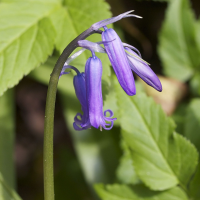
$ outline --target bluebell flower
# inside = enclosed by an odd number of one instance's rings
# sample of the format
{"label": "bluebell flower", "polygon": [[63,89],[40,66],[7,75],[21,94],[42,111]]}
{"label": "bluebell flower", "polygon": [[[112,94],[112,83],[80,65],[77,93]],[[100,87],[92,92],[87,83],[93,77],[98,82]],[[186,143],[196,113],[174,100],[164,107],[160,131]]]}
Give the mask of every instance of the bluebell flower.
{"label": "bluebell flower", "polygon": [[91,126],[89,118],[88,101],[87,103],[86,92],[85,77],[85,73],[80,73],[77,69],[77,74],[78,75],[74,76],[73,82],[75,90],[76,95],[81,105],[81,107],[83,114],[79,113],[78,112],[74,118],[74,121],[73,126],[75,130],[82,130],[90,128]]}
{"label": "bluebell flower", "polygon": [[[83,114],[79,113],[78,112],[74,118],[73,126],[75,130],[84,130],[89,128],[92,126],[101,130],[104,128],[105,130],[109,130],[113,127],[114,121],[117,118],[112,118],[113,114],[112,110],[108,109],[103,112],[103,108],[102,87],[101,83],[102,71],[102,65],[100,59],[96,57],[93,51],[92,52],[93,56],[88,59],[85,66],[85,73],[80,73],[78,69],[72,66],[68,65],[69,61],[65,64],[60,75],[61,75],[70,73],[64,71],[69,68],[75,70],[77,74],[74,77],[73,82],[75,90],[76,95],[80,103]],[[105,115],[109,112],[109,116]]]}
{"label": "bluebell flower", "polygon": [[74,121],[73,126],[75,130],[83,130],[87,129],[91,127],[91,125],[89,121],[89,113],[87,100],[86,95],[86,90],[85,77],[85,73],[80,73],[78,69],[72,66],[65,64],[61,72],[60,76],[64,75],[65,74],[69,74],[69,72],[63,72],[67,69],[72,69],[78,74],[73,77],[73,83],[76,95],[81,105],[81,107],[83,114],[79,113],[78,112],[74,118]]}
{"label": "bluebell flower", "polygon": [[128,52],[127,55],[129,61],[130,67],[133,71],[134,72],[144,81],[149,85],[156,89],[157,91],[161,92],[162,90],[162,86],[160,81],[156,74],[153,71],[146,62],[141,59],[136,53],[129,48],[127,47],[125,47],[125,50]]}
{"label": "bluebell flower", "polygon": [[[77,52],[67,59],[63,68],[60,75],[61,76],[70,72],[65,72],[66,68],[70,68],[75,70],[77,74],[74,78],[74,86],[76,95],[81,104],[83,114],[79,113],[75,116],[73,125],[75,130],[82,130],[90,128],[91,126],[102,129],[110,130],[113,126],[115,118],[113,118],[113,113],[110,109],[103,111],[102,84],[101,86],[102,70],[102,65],[100,59],[96,57],[95,52],[106,53],[109,58],[116,75],[121,86],[127,94],[131,96],[136,94],[136,91],[134,78],[132,71],[135,73],[149,85],[159,91],[162,91],[162,86],[156,74],[152,70],[147,62],[143,60],[139,51],[134,47],[128,44],[122,42],[118,35],[114,30],[110,28],[108,29],[106,25],[117,21],[123,18],[129,17],[133,17],[142,18],[136,15],[130,14],[133,11],[129,11],[115,17],[109,19],[103,20],[92,25],[90,29],[97,31],[98,29],[103,27],[105,31],[98,31],[102,36],[102,41],[94,43],[86,40],[79,40],[78,45],[83,48]],[[85,73],[81,73],[74,67],[68,64],[87,49],[92,52],[92,56],[87,61],[85,67]],[[104,48],[99,45],[103,44]],[[109,116],[105,115],[109,112]]]}
{"label": "bluebell flower", "polygon": [[121,86],[127,94],[131,96],[136,94],[135,82],[132,73],[127,56],[126,55],[124,48],[121,41],[119,37],[113,29],[107,29],[106,25],[104,28],[105,30],[102,34],[102,41],[104,42],[109,41],[113,41],[109,43],[104,43],[104,46],[105,48],[110,61],[113,68],[120,84]]}
{"label": "bluebell flower", "polygon": [[[105,29],[102,33],[102,42],[104,45],[107,54],[109,58],[116,75],[121,86],[127,94],[131,96],[136,94],[135,82],[131,70],[134,72],[148,84],[153,87],[158,91],[162,91],[162,86],[158,78],[148,65],[141,57],[140,52],[134,47],[121,42],[121,40],[115,31],[111,28],[108,29],[106,26],[107,25],[114,22],[126,17],[133,17],[142,18],[139,16],[130,14],[131,10],[127,12],[112,18],[108,19],[95,23],[92,27],[96,30],[102,27]],[[133,49],[134,51],[130,50]]]}
{"label": "bluebell flower", "polygon": [[[112,118],[114,113],[110,110],[105,110],[103,113],[103,108],[102,87],[101,83],[102,71],[102,64],[99,58],[95,56],[94,52],[92,52],[93,55],[87,61],[85,67],[85,71],[86,91],[88,104],[89,112],[89,119],[90,123],[93,127],[102,129],[103,128],[107,130],[110,130],[113,126],[114,120],[116,120],[116,118]],[[110,116],[106,118],[106,116],[107,111],[108,112]],[[110,124],[105,122],[107,121],[111,123]]]}

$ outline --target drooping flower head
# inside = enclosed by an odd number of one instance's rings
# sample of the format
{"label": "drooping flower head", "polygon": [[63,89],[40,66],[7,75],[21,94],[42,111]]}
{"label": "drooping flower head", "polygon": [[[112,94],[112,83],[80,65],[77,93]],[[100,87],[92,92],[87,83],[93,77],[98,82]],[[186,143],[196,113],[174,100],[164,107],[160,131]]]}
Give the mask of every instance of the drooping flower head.
{"label": "drooping flower head", "polygon": [[85,77],[85,73],[80,73],[78,69],[72,66],[65,64],[67,65],[64,65],[63,69],[60,75],[61,76],[64,74],[69,74],[69,72],[63,72],[67,69],[72,69],[78,74],[73,77],[73,83],[75,91],[75,93],[81,105],[81,107],[83,114],[79,113],[78,112],[74,118],[74,121],[73,126],[75,130],[83,130],[87,129],[91,127],[91,125],[89,121],[89,113],[87,100],[86,95],[86,90]]}
{"label": "drooping flower head", "polygon": [[136,94],[136,91],[134,78],[132,74],[132,72],[129,65],[128,59],[125,52],[124,48],[121,41],[119,37],[113,29],[108,29],[105,25],[104,29],[106,30],[102,33],[102,42],[111,41],[113,42],[105,43],[104,45],[108,56],[112,66],[114,70],[119,82],[121,86],[127,94],[131,96]]}
{"label": "drooping flower head", "polygon": [[[136,15],[130,14],[133,11],[129,11],[122,14],[96,23],[91,26],[90,29],[102,34],[102,41],[94,43],[86,40],[79,40],[78,45],[83,48],[68,58],[61,72],[60,76],[69,72],[65,72],[65,68],[70,68],[75,70],[77,74],[74,78],[74,86],[76,95],[80,102],[82,108],[83,114],[79,113],[75,116],[73,125],[75,130],[83,130],[91,127],[91,126],[102,129],[103,128],[107,130],[111,129],[116,118],[112,118],[114,113],[110,110],[105,110],[103,113],[103,108],[102,87],[101,83],[102,71],[102,65],[100,59],[96,57],[95,52],[106,53],[108,56],[119,82],[121,86],[127,94],[131,96],[136,94],[136,91],[134,79],[132,71],[145,81],[146,83],[154,88],[159,91],[162,91],[162,86],[159,79],[154,72],[150,68],[148,63],[142,59],[140,52],[134,47],[128,44],[122,42],[118,35],[112,28],[107,29],[106,25],[113,23],[123,18],[129,17],[133,17],[142,18]],[[92,56],[87,61],[85,67],[85,73],[81,73],[75,68],[69,65],[70,62],[86,50],[87,49],[92,52]],[[98,29],[104,27],[104,31],[98,30]],[[110,116],[106,116],[107,111]],[[99,45],[103,44],[105,48]]]}
{"label": "drooping flower head", "polygon": [[[85,68],[85,72],[86,90],[89,112],[89,118],[90,122],[93,127],[98,128],[100,127],[101,130],[102,126],[104,129],[109,130],[113,127],[113,123],[116,118],[112,118],[113,114],[112,110],[107,110],[103,112],[103,108],[102,87],[101,83],[102,71],[102,64],[99,58],[92,52],[92,57],[89,58],[86,63]],[[106,112],[109,112],[110,116],[106,117]],[[106,123],[106,121],[110,121],[110,124]],[[111,127],[106,127],[109,126]]]}
{"label": "drooping flower head", "polygon": [[134,72],[144,81],[149,85],[156,89],[157,91],[161,92],[162,90],[162,86],[160,81],[156,74],[153,71],[146,62],[141,59],[136,53],[129,48],[127,47],[125,47],[125,50],[128,52],[127,55],[129,61],[130,67],[133,71]]}
{"label": "drooping flower head", "polygon": [[89,118],[89,113],[87,100],[86,95],[85,75],[85,73],[81,73],[77,70],[78,71],[76,76],[74,76],[73,82],[75,90],[76,95],[81,105],[81,107],[83,114],[79,113],[77,113],[74,119],[74,121],[73,125],[75,130],[82,130],[90,128],[91,126]]}
{"label": "drooping flower head", "polygon": [[[148,84],[153,87],[158,91],[162,91],[162,86],[158,78],[145,61],[141,58],[141,54],[136,48],[121,42],[120,38],[114,30],[110,28],[109,29],[105,26],[126,17],[134,17],[141,18],[140,16],[129,14],[133,11],[129,11],[115,17],[98,22],[91,26],[95,29],[95,30],[102,27],[106,30],[102,32],[102,42],[104,45],[107,54],[121,86],[128,95],[135,95],[136,91],[134,82],[134,78],[131,71],[132,70],[141,78]],[[134,51],[130,50],[133,49]]]}

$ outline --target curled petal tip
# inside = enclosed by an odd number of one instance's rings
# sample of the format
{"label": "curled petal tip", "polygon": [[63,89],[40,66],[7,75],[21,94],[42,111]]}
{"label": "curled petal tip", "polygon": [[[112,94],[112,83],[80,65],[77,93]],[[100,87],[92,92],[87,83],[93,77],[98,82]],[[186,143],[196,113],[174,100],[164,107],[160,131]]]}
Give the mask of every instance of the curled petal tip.
{"label": "curled petal tip", "polygon": [[141,18],[140,16],[128,14],[130,13],[134,11],[135,10],[130,10],[132,11],[128,11],[119,15],[118,16],[103,20],[92,25],[91,27],[93,30],[97,30],[102,27],[115,22],[127,17],[134,17]]}
{"label": "curled petal tip", "polygon": [[144,18],[138,15],[134,15],[130,14],[131,15],[127,15],[124,17],[123,18],[131,17],[140,18]]}

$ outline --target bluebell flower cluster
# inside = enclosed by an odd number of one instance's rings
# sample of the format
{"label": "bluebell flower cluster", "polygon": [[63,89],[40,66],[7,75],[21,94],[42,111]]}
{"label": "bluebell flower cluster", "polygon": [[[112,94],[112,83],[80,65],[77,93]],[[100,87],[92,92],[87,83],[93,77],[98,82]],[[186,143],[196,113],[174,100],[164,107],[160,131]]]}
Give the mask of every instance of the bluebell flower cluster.
{"label": "bluebell flower cluster", "polygon": [[[77,75],[74,77],[73,82],[75,90],[76,95],[81,105],[83,114],[79,113],[75,116],[73,126],[75,130],[84,130],[93,127],[102,129],[109,130],[113,127],[114,121],[117,118],[113,118],[113,114],[112,110],[105,110],[103,113],[103,109],[102,86],[101,82],[102,74],[102,64],[100,59],[96,57],[95,52],[99,52],[107,54],[118,80],[121,86],[126,93],[131,96],[135,95],[136,91],[134,78],[132,71],[135,73],[149,85],[161,92],[162,90],[162,86],[159,79],[149,66],[147,62],[142,59],[139,51],[134,47],[128,44],[123,43],[115,31],[111,28],[108,29],[106,25],[117,21],[123,18],[130,17],[134,17],[141,18],[137,15],[129,14],[133,11],[129,11],[115,17],[98,22],[92,25],[91,27],[94,31],[102,28],[105,30],[101,32],[102,37],[102,41],[94,43],[86,40],[79,40],[78,45],[83,48],[71,56],[67,60],[61,72],[60,76],[64,74],[70,73],[64,71],[68,68],[75,70]],[[92,55],[87,61],[85,67],[85,72],[80,73],[78,69],[68,64],[87,49],[91,51]],[[104,48],[99,45],[104,44]],[[105,115],[109,112],[109,116]]]}

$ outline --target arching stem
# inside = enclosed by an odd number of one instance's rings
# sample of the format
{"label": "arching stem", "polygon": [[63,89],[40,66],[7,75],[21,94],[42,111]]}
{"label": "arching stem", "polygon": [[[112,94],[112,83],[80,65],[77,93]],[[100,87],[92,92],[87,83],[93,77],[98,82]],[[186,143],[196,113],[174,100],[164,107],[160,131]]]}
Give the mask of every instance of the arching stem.
{"label": "arching stem", "polygon": [[91,28],[88,29],[82,33],[76,38],[66,47],[56,63],[50,78],[47,94],[46,103],[45,115],[44,136],[44,156],[43,160],[44,172],[44,199],[47,200],[54,200],[54,182],[53,157],[53,143],[54,121],[54,114],[56,97],[57,87],[58,82],[60,73],[65,62],[72,52],[78,47],[78,43],[76,43],[80,40],[83,40],[93,33],[101,33],[101,31],[95,31]]}

